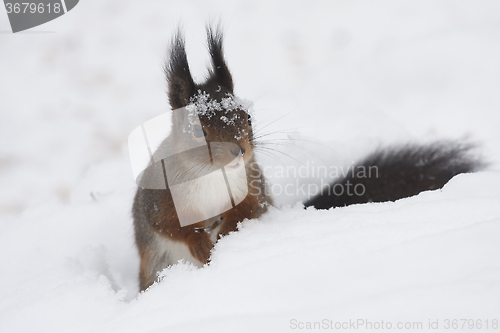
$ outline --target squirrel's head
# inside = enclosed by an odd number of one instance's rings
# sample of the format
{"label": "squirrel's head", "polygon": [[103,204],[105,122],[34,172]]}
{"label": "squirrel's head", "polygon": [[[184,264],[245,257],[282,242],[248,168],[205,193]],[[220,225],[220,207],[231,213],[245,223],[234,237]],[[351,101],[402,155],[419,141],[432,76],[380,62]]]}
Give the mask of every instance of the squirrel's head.
{"label": "squirrel's head", "polygon": [[207,28],[208,47],[211,58],[211,68],[209,68],[209,75],[205,82],[200,84],[195,83],[190,72],[182,36],[178,33],[174,38],[171,46],[169,59],[165,70],[167,78],[169,101],[173,111],[172,128],[172,135],[177,136],[176,142],[208,142],[211,148],[212,162],[227,164],[239,156],[245,161],[251,158],[253,151],[253,137],[251,117],[247,110],[233,94],[233,79],[224,59],[222,42],[223,36],[219,29],[214,30]]}

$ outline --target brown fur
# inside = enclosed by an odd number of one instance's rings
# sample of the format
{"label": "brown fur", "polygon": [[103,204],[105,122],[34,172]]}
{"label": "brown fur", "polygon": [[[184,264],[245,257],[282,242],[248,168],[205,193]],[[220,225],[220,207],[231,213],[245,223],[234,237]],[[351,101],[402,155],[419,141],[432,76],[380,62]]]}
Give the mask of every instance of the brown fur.
{"label": "brown fur", "polygon": [[[261,172],[254,159],[253,152],[253,133],[247,110],[237,108],[228,112],[236,116],[234,125],[228,126],[219,115],[213,116],[199,115],[200,123],[206,136],[202,138],[211,144],[210,163],[224,166],[235,158],[236,153],[220,142],[229,142],[238,146],[243,156],[247,174],[248,196],[236,206],[220,215],[198,223],[182,227],[180,225],[176,209],[189,209],[188,205],[175,208],[172,196],[167,184],[165,189],[151,189],[139,186],[134,200],[133,211],[136,244],[139,251],[141,261],[139,278],[141,291],[147,289],[156,279],[156,273],[164,268],[165,263],[170,261],[168,252],[163,251],[157,243],[159,238],[168,242],[181,242],[187,246],[191,255],[202,264],[207,264],[214,244],[206,231],[197,229],[209,226],[215,221],[220,221],[221,225],[216,239],[237,230],[238,222],[260,216],[271,201],[265,194],[265,183]],[[190,103],[197,94],[204,93],[209,94],[211,100],[220,101],[233,93],[233,82],[224,60],[222,50],[222,34],[208,29],[209,52],[212,58],[212,69],[206,82],[200,85],[195,84],[190,73],[184,48],[184,43],[180,35],[174,38],[166,72],[169,85],[169,99],[172,109],[182,108]],[[193,134],[180,129],[186,124],[186,112],[174,112],[172,119],[172,131],[154,154],[158,157],[173,145],[182,145],[182,136]],[[183,158],[197,160],[196,151],[192,150],[174,161],[164,162],[166,170],[175,173],[181,182],[189,168],[183,164]],[[161,165],[150,165],[143,174],[161,185],[163,181]],[[200,155],[199,163],[207,163]],[[242,129],[246,134],[241,137]],[[226,109],[223,115],[229,115]],[[155,171],[160,177],[155,178]],[[185,147],[175,147],[181,150]]]}

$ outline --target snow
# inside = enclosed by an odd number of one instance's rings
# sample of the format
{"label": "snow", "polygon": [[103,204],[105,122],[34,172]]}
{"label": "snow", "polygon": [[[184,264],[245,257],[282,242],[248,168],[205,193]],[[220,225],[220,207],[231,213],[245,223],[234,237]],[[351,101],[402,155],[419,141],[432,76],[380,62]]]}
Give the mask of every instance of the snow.
{"label": "snow", "polygon": [[[316,2],[254,1],[129,2],[86,0],[60,18],[25,33],[11,34],[5,11],[0,10],[0,216],[0,332],[274,332],[305,331],[291,324],[323,321],[422,322],[425,331],[430,321],[439,321],[439,331],[444,331],[445,319],[499,320],[500,300],[500,130],[500,4],[496,1],[457,2],[453,1],[320,1]],[[131,207],[135,186],[126,140],[132,129],[169,110],[162,66],[168,43],[180,22],[185,32],[188,57],[196,81],[207,76],[208,53],[205,41],[205,23],[221,18],[225,31],[225,55],[235,83],[235,96],[253,102],[252,123],[261,140],[274,140],[273,150],[258,156],[276,188],[292,183],[297,195],[276,194],[277,206],[259,219],[243,222],[239,231],[222,239],[213,250],[211,265],[198,269],[184,262],[163,271],[164,280],[138,295],[137,279],[139,260],[133,241]],[[292,177],[272,177],[283,166],[336,166],[341,170],[377,148],[399,143],[436,141],[443,139],[467,140],[481,144],[481,152],[490,165],[485,171],[457,176],[442,189],[395,202],[352,206],[326,211],[304,210],[297,202],[305,198],[298,190],[301,184],[320,184],[324,179],[317,174],[297,180]]]}
{"label": "snow", "polygon": [[[220,113],[227,114],[242,107],[232,95],[228,94],[227,93],[227,97],[222,98],[221,102],[216,101],[218,100],[211,99],[209,94],[205,92],[199,90],[197,95],[194,96],[190,104],[185,107],[190,113],[188,117],[196,115],[198,116],[202,115],[207,117],[209,119],[213,116],[218,112]],[[226,116],[221,116],[220,118],[224,117],[226,119],[225,123],[229,124],[234,125],[234,120],[238,118],[229,120]],[[233,113],[233,118],[238,116],[236,113]]]}

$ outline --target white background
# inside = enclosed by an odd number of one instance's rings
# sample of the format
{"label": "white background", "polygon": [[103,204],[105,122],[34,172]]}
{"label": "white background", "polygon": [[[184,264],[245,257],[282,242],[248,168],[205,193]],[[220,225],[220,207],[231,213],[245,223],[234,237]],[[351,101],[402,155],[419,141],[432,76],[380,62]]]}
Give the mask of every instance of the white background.
{"label": "white background", "polygon": [[[306,322],[330,320],[417,321],[439,320],[442,331],[445,319],[500,319],[500,173],[500,3],[496,1],[214,1],[82,1],[66,15],[23,33],[11,34],[5,10],[0,11],[0,332],[291,332],[290,319]],[[260,155],[261,165],[350,165],[376,148],[410,142],[423,143],[443,139],[476,141],[490,166],[486,172],[455,177],[444,189],[391,203],[361,205],[321,212],[288,206],[304,198],[300,196],[276,196],[279,207],[257,220],[244,222],[240,231],[223,239],[214,249],[211,266],[197,269],[183,263],[165,271],[166,279],[140,296],[137,289],[138,258],[133,241],[131,206],[135,185],[127,154],[127,135],[138,125],[169,110],[162,67],[170,40],[179,24],[186,35],[188,56],[194,78],[202,81],[208,63],[204,27],[210,20],[224,23],[226,56],[238,96],[254,102],[254,127],[278,140],[274,158]],[[296,181],[289,179],[269,179],[273,185]],[[317,183],[319,179],[303,179],[298,182]]]}

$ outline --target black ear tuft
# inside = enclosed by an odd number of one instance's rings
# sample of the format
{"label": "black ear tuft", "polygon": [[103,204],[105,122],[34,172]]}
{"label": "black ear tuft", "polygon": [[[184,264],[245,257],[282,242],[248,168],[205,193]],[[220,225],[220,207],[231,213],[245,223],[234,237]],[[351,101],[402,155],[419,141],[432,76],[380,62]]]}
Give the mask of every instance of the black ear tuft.
{"label": "black ear tuft", "polygon": [[168,90],[169,101],[173,109],[181,108],[187,105],[191,96],[195,95],[195,85],[190,72],[185,49],[185,43],[181,34],[178,31],[172,40],[168,62],[165,67],[165,71],[168,83]]}
{"label": "black ear tuft", "polygon": [[233,93],[233,83],[231,74],[225,62],[223,51],[223,35],[220,27],[215,28],[215,32],[209,25],[207,28],[207,33],[208,45],[210,54],[212,61],[212,68],[210,71],[210,77],[208,81],[219,85],[229,90],[230,93]]}

